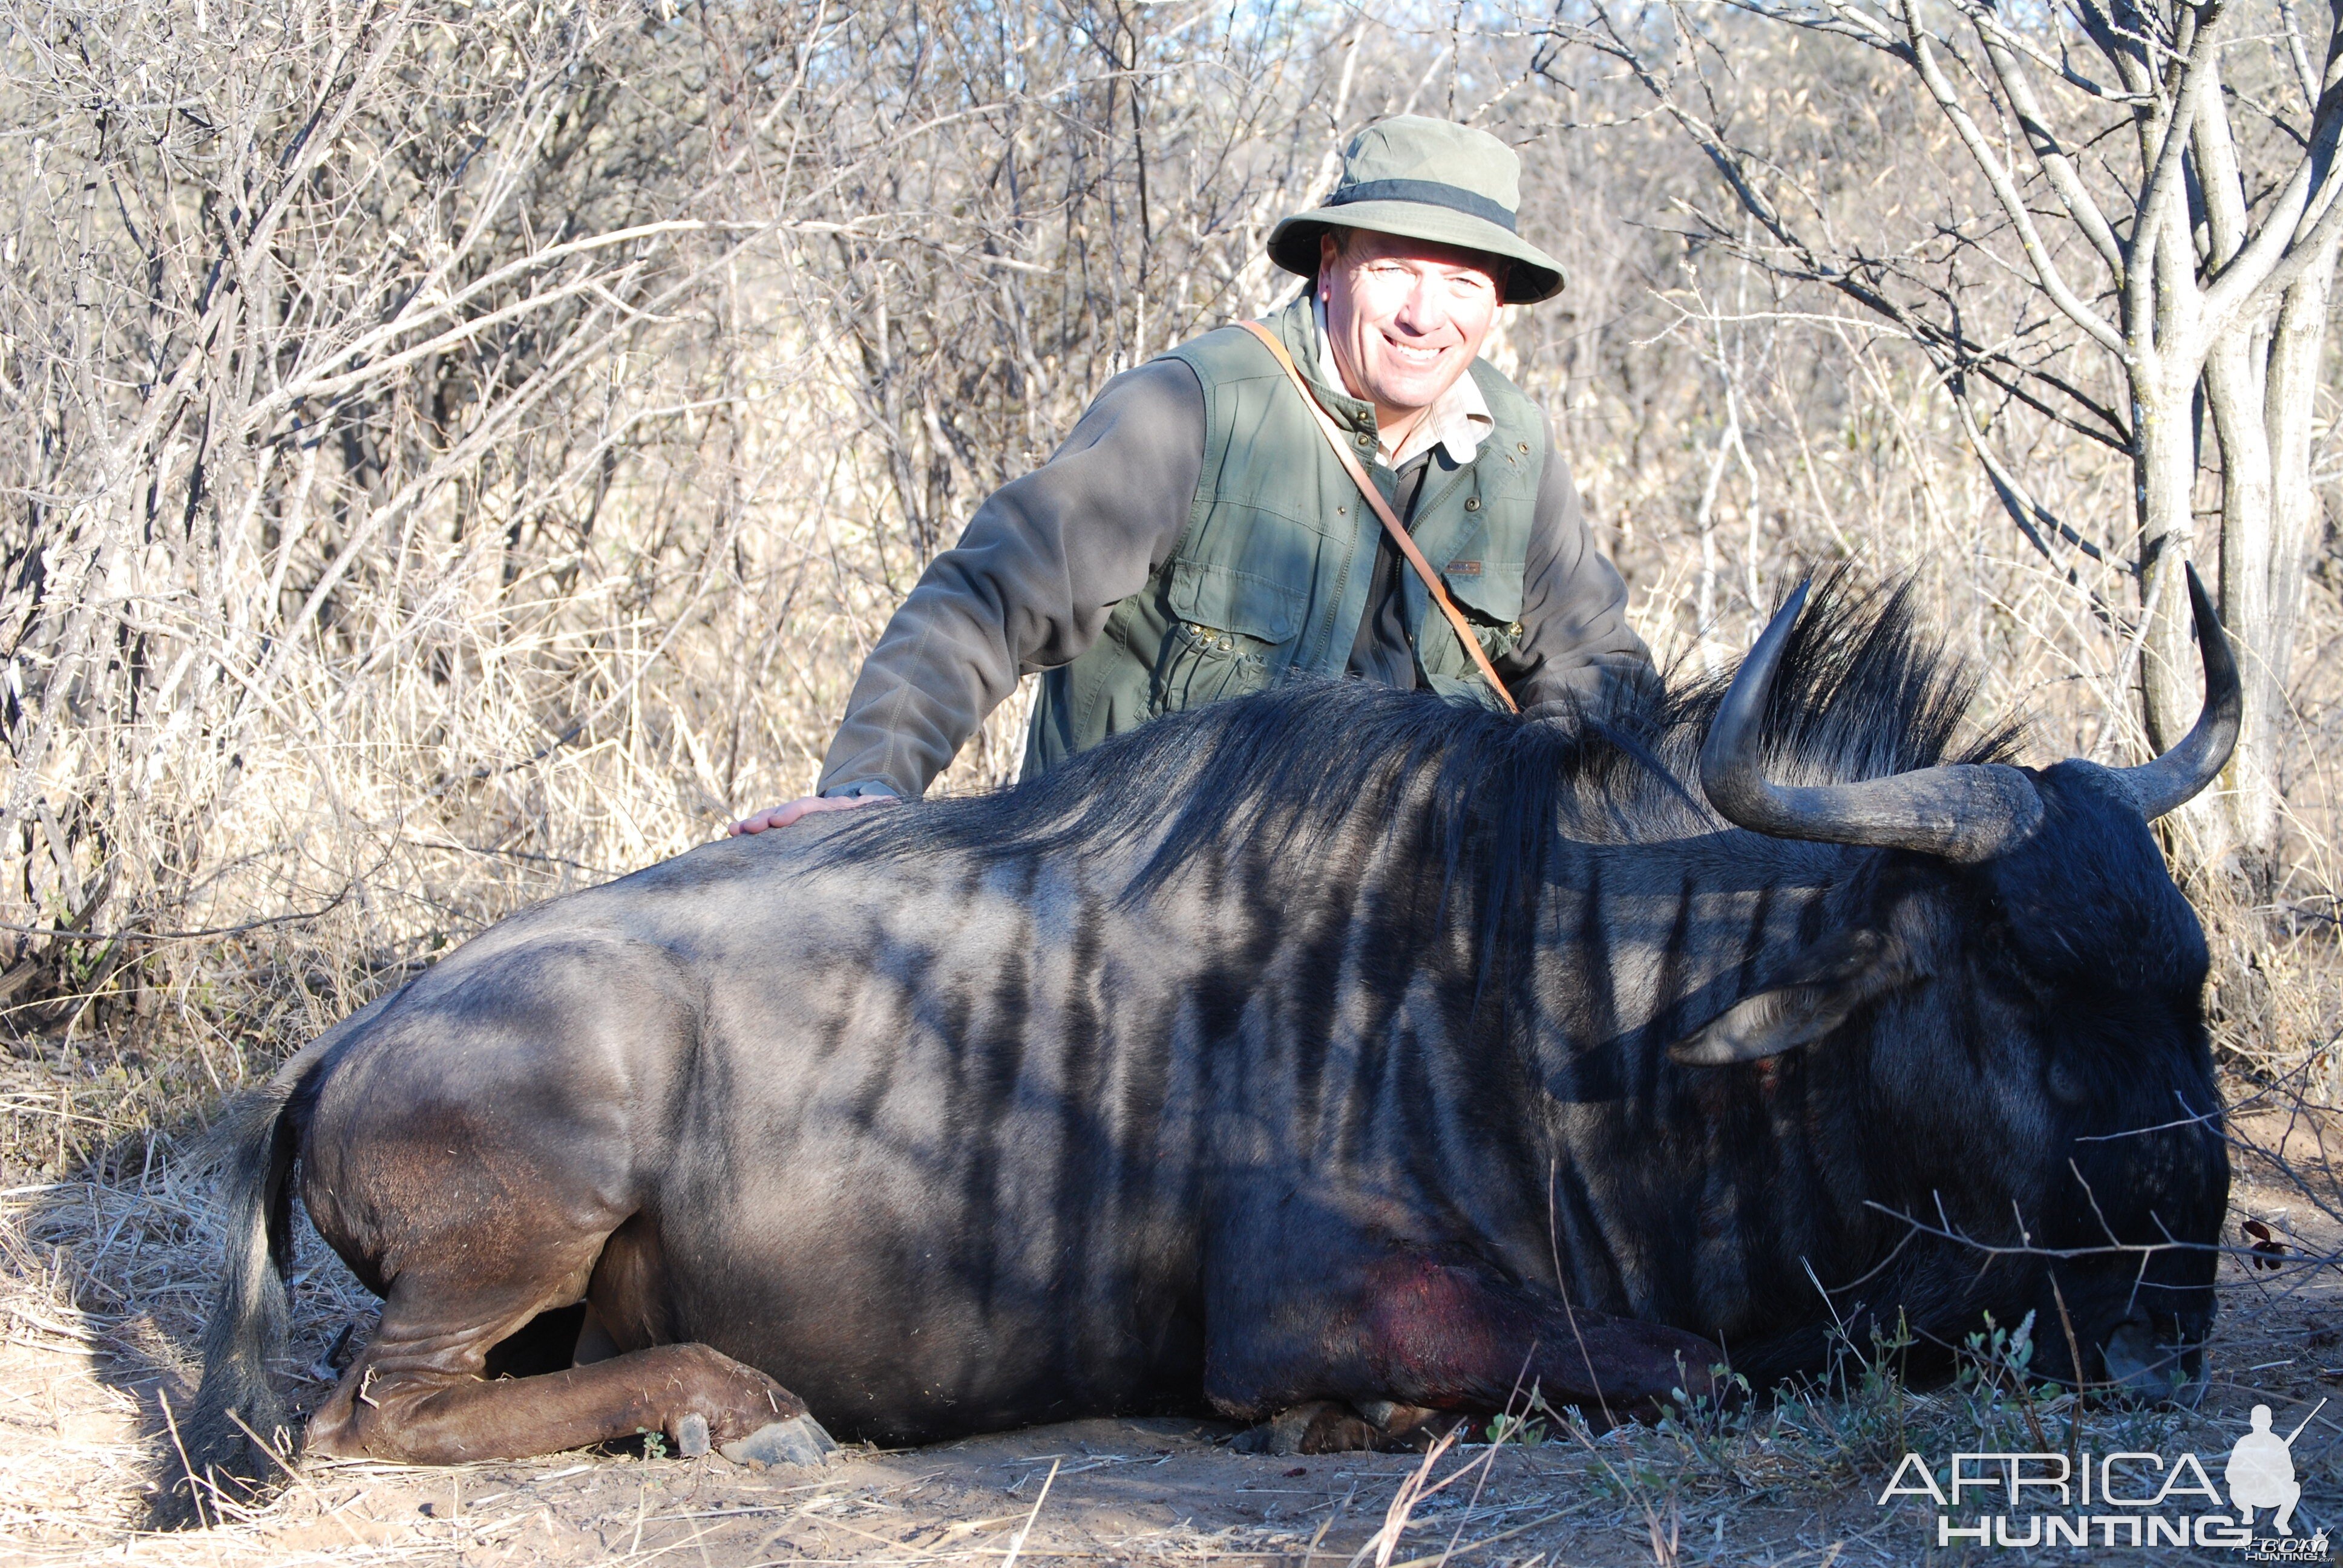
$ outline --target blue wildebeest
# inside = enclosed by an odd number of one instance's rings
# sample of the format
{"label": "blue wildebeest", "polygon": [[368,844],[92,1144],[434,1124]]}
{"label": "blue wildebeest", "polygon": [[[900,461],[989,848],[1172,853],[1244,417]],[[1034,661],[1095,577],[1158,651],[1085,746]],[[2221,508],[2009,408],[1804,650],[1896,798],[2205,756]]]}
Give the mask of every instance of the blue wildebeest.
{"label": "blue wildebeest", "polygon": [[1801,589],[1731,683],[1635,698],[1599,720],[1527,720],[1351,683],[1284,690],[1152,723],[1024,788],[721,842],[507,920],[307,1048],[228,1126],[229,1253],[187,1444],[196,1468],[256,1474],[248,1438],[284,1419],[266,1367],[282,1345],[291,1197],[384,1305],[379,1330],[307,1427],[312,1452],[430,1462],[523,1456],[648,1431],[749,1458],[811,1458],[831,1431],[898,1444],[1090,1413],[1209,1408],[1311,1448],[1372,1441],[1433,1411],[1493,1411],[1517,1385],[1612,1412],[1704,1386],[1719,1346],[1757,1380],[1820,1367],[1836,1333],[1903,1321],[1926,1346],[2037,1311],[2044,1372],[2119,1382],[2190,1357],[2206,1332],[2227,1174],[2200,1000],[2207,950],[2147,826],[2211,780],[2235,739],[2237,675],[2211,608],[2196,594],[2208,701],[2190,737],[2145,766],[2015,768],[2004,733],[1946,759],[1971,689],[1911,630],[1900,598],[1825,600],[1801,621]]}

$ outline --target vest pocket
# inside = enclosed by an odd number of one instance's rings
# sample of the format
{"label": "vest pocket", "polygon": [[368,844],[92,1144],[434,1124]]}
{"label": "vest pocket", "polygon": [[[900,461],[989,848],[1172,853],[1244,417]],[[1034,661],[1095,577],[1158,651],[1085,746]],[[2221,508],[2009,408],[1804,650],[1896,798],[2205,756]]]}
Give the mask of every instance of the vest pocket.
{"label": "vest pocket", "polygon": [[[1482,648],[1493,663],[1503,661],[1515,652],[1523,634],[1519,621],[1523,598],[1523,568],[1517,563],[1452,559],[1441,574],[1451,598],[1462,610]],[[1465,699],[1495,709],[1503,706],[1436,609],[1429,609],[1420,637],[1423,664],[1430,689],[1446,697]]]}
{"label": "vest pocket", "polygon": [[1305,595],[1300,590],[1263,577],[1205,562],[1181,560],[1173,562],[1167,598],[1172,614],[1151,684],[1151,710],[1157,715],[1265,689],[1290,661],[1289,645],[1297,634]]}
{"label": "vest pocket", "polygon": [[1240,633],[1175,619],[1168,629],[1152,685],[1151,708],[1155,716],[1265,689],[1272,680],[1271,655],[1275,646]]}
{"label": "vest pocket", "polygon": [[1441,575],[1450,597],[1475,620],[1505,626],[1520,618],[1523,601],[1523,566],[1498,561],[1460,560],[1450,562]]}
{"label": "vest pocket", "polygon": [[[1518,646],[1523,632],[1519,620],[1523,606],[1523,567],[1503,562],[1454,561],[1443,570],[1443,583],[1451,598],[1464,613],[1484,651],[1493,661],[1510,656]],[[1453,671],[1444,668],[1449,660],[1439,660],[1443,668],[1427,673],[1477,674],[1465,655]],[[1435,609],[1426,617],[1426,636],[1441,619]]]}

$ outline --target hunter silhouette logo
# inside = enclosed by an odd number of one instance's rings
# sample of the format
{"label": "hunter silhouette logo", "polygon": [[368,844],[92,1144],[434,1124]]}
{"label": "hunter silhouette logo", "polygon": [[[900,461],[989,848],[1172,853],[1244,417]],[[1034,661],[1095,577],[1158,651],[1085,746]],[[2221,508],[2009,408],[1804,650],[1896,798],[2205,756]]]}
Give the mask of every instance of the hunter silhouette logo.
{"label": "hunter silhouette logo", "polygon": [[2302,1491],[2294,1471],[2291,1444],[2309,1422],[2308,1416],[2283,1440],[2271,1432],[2272,1410],[2266,1404],[2255,1404],[2250,1412],[2250,1430],[2234,1445],[2223,1474],[2240,1524],[2250,1525],[2258,1508],[2277,1509],[2272,1523],[2280,1535],[2291,1535],[2290,1520]]}
{"label": "hunter silhouette logo", "polygon": [[[2249,1429],[2232,1445],[2217,1488],[2197,1453],[1982,1452],[1955,1453],[1947,1465],[1935,1466],[1917,1452],[1906,1452],[1876,1502],[1883,1507],[1900,1497],[1926,1498],[1935,1505],[1936,1543],[2022,1548],[2053,1546],[2240,1548],[2248,1561],[2328,1561],[2330,1548],[2324,1528],[2307,1538],[2294,1538],[2292,1520],[2303,1494],[2291,1446],[2327,1402],[2322,1399],[2293,1431],[2282,1436],[2272,1431],[2272,1411],[2265,1404],[2252,1407]],[[2253,1528],[2257,1513],[2268,1509],[2274,1535],[2258,1538]],[[1991,1512],[1961,1519],[1982,1501]]]}

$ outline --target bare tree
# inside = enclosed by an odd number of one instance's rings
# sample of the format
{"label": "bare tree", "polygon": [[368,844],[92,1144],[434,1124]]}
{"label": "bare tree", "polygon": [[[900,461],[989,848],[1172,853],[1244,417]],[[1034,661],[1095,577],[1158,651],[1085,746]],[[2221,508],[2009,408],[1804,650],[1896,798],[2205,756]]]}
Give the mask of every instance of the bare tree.
{"label": "bare tree", "polygon": [[[1360,55],[1314,12],[1225,18],[1101,3],[780,0],[677,8],[613,0],[545,0],[487,8],[423,0],[293,0],[271,9],[187,0],[0,0],[0,1004],[68,1032],[110,997],[186,996],[208,945],[270,952],[269,975],[330,976],[331,1005],[528,897],[683,848],[736,811],[804,787],[876,626],[986,491],[1042,456],[1107,375],[1261,303],[1260,239],[1346,130],[1320,101]],[[975,747],[960,782],[996,782],[1015,766],[1010,714]]]}
{"label": "bare tree", "polygon": [[[1936,562],[1928,612],[1989,660],[1997,703],[2047,694],[2048,720],[2088,731],[2138,614],[2114,561],[2138,544],[2093,534],[2082,450],[2129,465],[2127,393],[2086,363],[2106,352],[2046,299],[1974,159],[1892,51],[1734,11],[1711,18],[1741,75],[1693,72],[1642,39],[1734,147],[1765,131],[1778,164],[1738,166],[1816,258],[1810,266],[1745,211],[1681,225],[1714,191],[1709,157],[1632,73],[1554,94],[1554,26],[1476,32],[1464,13],[1311,4],[1222,11],[1101,0],[758,0],[717,6],[565,0],[482,7],[444,0],[0,0],[0,1014],[39,1052],[164,1023],[230,1052],[169,1059],[223,1080],[514,906],[688,847],[735,813],[808,787],[863,653],[913,578],[992,487],[1044,457],[1110,375],[1292,288],[1261,254],[1269,226],[1325,193],[1359,125],[1409,108],[1472,119],[1523,146],[1525,226],[1565,258],[1572,288],[1508,324],[1498,356],[1556,420],[1655,647],[1728,652],[1795,559],[1860,548]],[[2007,538],[1979,467],[1946,445],[1959,427],[1899,338],[1929,347],[2003,474],[2024,476],[2027,524],[2077,586],[1986,548]],[[940,789],[997,784],[1020,756],[1013,706],[991,720]],[[2240,116],[2237,160],[2261,233],[2283,131]],[[2230,45],[2230,109],[2298,88]],[[1815,292],[1861,285],[1902,314],[1814,311]],[[2125,196],[2097,148],[2072,159],[2103,206]],[[2068,222],[2047,240],[2069,273],[2100,264]],[[2009,165],[2029,202],[2056,202],[2038,170]],[[2106,276],[2091,302],[2120,325]]]}
{"label": "bare tree", "polygon": [[[2304,572],[2318,508],[2313,484],[2314,409],[2343,212],[2343,5],[2329,5],[2313,58],[2290,5],[2242,26],[2224,0],[2085,0],[2040,15],[1978,0],[1742,0],[1624,10],[1605,0],[1566,1],[1552,18],[1541,68],[1559,76],[1569,46],[1619,63],[1720,174],[1742,218],[1695,213],[1710,237],[1793,279],[1827,286],[1885,322],[1928,357],[2007,516],[2034,548],[2059,566],[2118,558],[2137,584],[2129,632],[2149,739],[2168,745],[2195,712],[2195,668],[2178,571],[2196,546],[2199,464],[2217,474],[2222,609],[2252,663],[2245,738],[2232,767],[2220,838],[2267,857],[2278,824],[2276,759]],[[1794,126],[1732,112],[1734,63],[1759,25],[1784,27],[1882,59],[1940,119],[1975,178],[1944,180],[1921,233],[1897,236],[1863,204],[1857,179],[1800,180]],[[2132,471],[2132,528],[2108,536],[2039,495],[1996,428],[2008,411],[2028,413],[2120,455]],[[2008,278],[2024,282],[2024,302],[1997,315],[1989,297]]]}

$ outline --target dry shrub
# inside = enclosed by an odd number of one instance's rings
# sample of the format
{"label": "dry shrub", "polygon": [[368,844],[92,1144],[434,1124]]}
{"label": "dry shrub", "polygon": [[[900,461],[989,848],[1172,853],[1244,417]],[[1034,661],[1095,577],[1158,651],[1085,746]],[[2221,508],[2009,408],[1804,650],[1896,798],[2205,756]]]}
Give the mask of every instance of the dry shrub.
{"label": "dry shrub", "polygon": [[[1265,226],[1326,175],[1323,76],[1356,64],[1312,16],[1154,30],[1153,15],[1010,14],[988,5],[758,4],[674,13],[623,5],[216,6],[166,0],[0,9],[0,101],[24,134],[0,142],[15,214],[5,236],[5,458],[15,503],[0,527],[0,630],[10,654],[1,717],[15,765],[0,805],[0,986],[22,1056],[48,1059],[15,1105],[14,1158],[57,1172],[112,1134],[206,1103],[329,1020],[511,909],[688,848],[743,810],[808,789],[861,656],[894,604],[982,494],[1044,455],[1101,380],[1202,323],[1266,304]],[[1021,710],[1012,704],[969,748],[944,789],[989,786],[1014,771]]]}
{"label": "dry shrub", "polygon": [[[738,813],[808,789],[864,652],[919,571],[991,487],[1042,458],[1106,377],[1189,335],[1272,304],[1286,287],[1259,254],[1270,224],[1324,194],[1350,129],[1402,108],[1477,117],[1523,146],[1527,231],[1552,243],[1574,280],[1562,301],[1510,317],[1492,355],[1547,405],[1654,650],[1696,668],[1734,658],[1799,571],[1845,558],[1918,583],[1927,620],[1986,672],[1981,719],[2029,711],[2038,755],[2136,760],[2145,749],[2127,679],[2124,568],[2036,553],[2012,532],[1926,366],[1875,325],[1729,256],[1682,216],[1715,197],[1710,170],[1615,81],[1532,75],[1537,20],[1301,5],[1209,13],[1177,6],[777,0],[696,7],[349,0],[0,0],[0,717],[12,766],[0,796],[1,1166],[12,1185],[81,1173],[135,1209],[173,1135],[325,1025],[510,910],[689,848]],[[2339,1093],[2333,732],[2343,719],[2343,608],[2331,536],[2306,605],[2281,770],[2289,816],[2276,876],[2193,878],[2217,957],[2214,1007],[2234,1092],[2330,1106]],[[1752,42],[1736,59],[1739,112],[1819,125],[1809,153],[1912,201],[1897,221],[1925,232],[1931,184],[1957,180],[1936,131],[1866,64]],[[115,1269],[90,1227],[20,1209],[0,1229],[23,1297],[180,1337],[189,1281]],[[2073,518],[2126,516],[2121,466],[2010,413],[2029,476]],[[939,788],[984,789],[1014,774],[1022,705],[991,719]],[[110,1342],[166,1367],[176,1352],[109,1326]],[[192,1225],[175,1187],[154,1223]]]}

